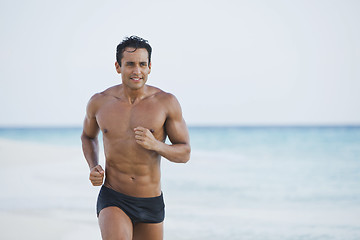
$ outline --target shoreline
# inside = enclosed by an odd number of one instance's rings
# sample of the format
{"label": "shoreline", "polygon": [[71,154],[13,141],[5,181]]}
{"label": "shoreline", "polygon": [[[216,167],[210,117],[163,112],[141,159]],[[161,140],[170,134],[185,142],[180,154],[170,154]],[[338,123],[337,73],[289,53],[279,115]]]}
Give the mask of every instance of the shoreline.
{"label": "shoreline", "polygon": [[[346,203],[350,200],[346,196],[360,196],[353,193],[358,182],[334,180],[330,183],[326,175],[321,175],[320,169],[339,174],[337,168],[352,169],[346,162],[319,163],[293,160],[289,166],[273,155],[265,159],[251,158],[247,155],[241,157],[236,154],[228,159],[212,153],[195,151],[190,162],[185,165],[176,165],[164,159],[162,166],[162,184],[166,206],[166,214],[164,231],[165,239],[172,240],[236,239],[253,240],[282,239],[301,239],[306,235],[309,239],[320,240],[348,239],[353,240],[360,235],[360,205],[351,200],[348,207]],[[5,183],[0,196],[0,223],[2,227],[2,239],[27,239],[32,240],[53,239],[57,240],[88,239],[101,239],[95,211],[95,205],[99,187],[92,187],[88,180],[88,168],[80,147],[37,143],[4,139],[0,138],[0,161],[2,168],[0,179]],[[320,199],[312,199],[311,193],[319,194]],[[303,172],[312,168],[305,180]],[[337,183],[349,189],[337,188]],[[305,181],[312,176],[318,177],[310,181]],[[340,197],[343,202],[330,199]],[[272,164],[281,163],[278,169]],[[296,172],[291,172],[295,163]],[[351,161],[354,167],[359,163]],[[330,198],[322,200],[322,196]],[[295,200],[288,199],[297,196]]]}

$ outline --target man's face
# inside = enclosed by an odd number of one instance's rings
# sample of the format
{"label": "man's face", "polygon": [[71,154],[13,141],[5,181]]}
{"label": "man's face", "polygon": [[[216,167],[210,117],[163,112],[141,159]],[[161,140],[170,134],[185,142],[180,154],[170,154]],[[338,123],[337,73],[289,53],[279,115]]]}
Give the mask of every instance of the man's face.
{"label": "man's face", "polygon": [[134,52],[135,48],[127,47],[123,53],[123,56],[121,60],[121,67],[116,62],[116,68],[118,73],[121,73],[122,79],[123,84],[133,90],[141,89],[145,84],[150,73],[151,69],[151,64],[152,63],[148,64],[148,51],[144,48],[138,48]]}

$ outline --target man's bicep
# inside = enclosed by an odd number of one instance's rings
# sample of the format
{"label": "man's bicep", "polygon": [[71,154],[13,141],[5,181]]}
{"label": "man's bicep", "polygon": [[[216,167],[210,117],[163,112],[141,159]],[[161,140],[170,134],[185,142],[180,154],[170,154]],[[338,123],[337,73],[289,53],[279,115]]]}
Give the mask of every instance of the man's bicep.
{"label": "man's bicep", "polygon": [[189,142],[189,136],[187,127],[184,118],[183,120],[182,111],[180,105],[176,98],[173,95],[172,97],[170,106],[169,110],[170,109],[165,125],[166,130],[169,140],[174,144],[179,143],[188,144]]}
{"label": "man's bicep", "polygon": [[165,124],[166,130],[168,137],[172,144],[189,144],[189,136],[187,127],[185,122],[183,118],[179,119],[181,120],[168,119]]}
{"label": "man's bicep", "polygon": [[84,134],[89,138],[96,138],[99,132],[99,127],[95,117],[92,117],[86,116],[84,121],[83,128],[83,134]]}
{"label": "man's bicep", "polygon": [[94,99],[95,97],[96,99],[96,95],[94,95],[90,100],[87,106],[86,111],[86,115],[84,120],[83,129],[83,134],[90,138],[94,138],[98,135],[99,129],[99,127],[96,118],[96,105]]}

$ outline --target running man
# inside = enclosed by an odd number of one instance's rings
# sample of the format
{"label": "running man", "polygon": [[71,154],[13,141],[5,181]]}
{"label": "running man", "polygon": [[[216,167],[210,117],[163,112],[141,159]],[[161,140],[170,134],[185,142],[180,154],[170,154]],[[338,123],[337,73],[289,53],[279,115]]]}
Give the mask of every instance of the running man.
{"label": "running man", "polygon": [[[182,115],[181,107],[175,96],[160,89],[146,84],[151,68],[151,55],[152,49],[146,40],[133,35],[121,42],[117,47],[115,67],[117,72],[121,74],[122,84],[116,85],[92,96],[88,103],[81,137],[83,152],[90,169],[90,180],[92,185],[101,187],[97,203],[97,212],[102,238],[106,240],[111,239],[157,240],[163,238],[164,204],[160,180],[160,162],[161,156],[175,163],[186,163],[190,157],[190,147],[188,130]],[[98,156],[99,149],[98,142],[98,132],[102,130],[106,163],[105,170],[99,165]],[[171,145],[165,143],[166,136],[170,139]]]}

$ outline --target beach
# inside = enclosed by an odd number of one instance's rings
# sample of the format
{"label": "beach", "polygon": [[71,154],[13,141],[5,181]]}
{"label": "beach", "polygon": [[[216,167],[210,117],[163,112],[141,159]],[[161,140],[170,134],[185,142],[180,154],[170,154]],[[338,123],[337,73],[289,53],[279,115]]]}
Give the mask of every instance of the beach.
{"label": "beach", "polygon": [[[258,240],[276,239],[297,240],[303,239],[318,240],[355,240],[360,238],[360,196],[359,129],[351,130],[275,130],[251,130],[245,129],[235,130],[244,137],[236,139],[236,147],[225,141],[226,136],[233,139],[232,130],[194,129],[191,132],[193,143],[192,159],[186,164],[175,164],[162,159],[162,187],[166,204],[165,239],[171,240],[210,239],[235,239]],[[46,139],[41,141],[0,138],[0,158],[2,169],[0,180],[5,183],[0,195],[0,212],[2,239],[101,239],[95,212],[95,206],[99,187],[92,187],[88,179],[88,166],[82,154],[80,143],[70,144],[59,144]],[[102,151],[100,160],[102,164],[104,160]],[[58,130],[59,135],[64,134],[62,130]],[[289,136],[297,136],[295,138],[285,139]]]}
{"label": "beach", "polygon": [[[0,139],[0,156],[2,168],[1,182],[5,183],[0,198],[2,202],[0,212],[2,239],[97,239],[101,239],[97,224],[96,214],[89,209],[93,208],[98,189],[90,187],[88,180],[88,168],[82,156],[81,150],[74,147],[62,147],[35,143],[6,140]],[[88,200],[82,202],[80,210],[76,203],[87,198]],[[71,206],[74,201],[76,207]]]}

